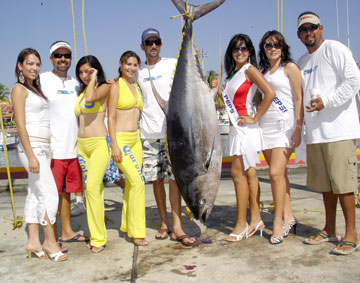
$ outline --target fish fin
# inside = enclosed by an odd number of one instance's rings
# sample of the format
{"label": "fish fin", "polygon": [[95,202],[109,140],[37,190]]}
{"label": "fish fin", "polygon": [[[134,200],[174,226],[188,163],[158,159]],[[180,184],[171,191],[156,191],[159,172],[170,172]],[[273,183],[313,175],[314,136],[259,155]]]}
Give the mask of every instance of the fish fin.
{"label": "fish fin", "polygon": [[156,89],[155,84],[154,86],[153,80],[151,74],[149,65],[146,66],[148,66],[148,70],[150,82],[152,89],[152,90],[157,101],[160,107],[163,111],[165,115],[166,116],[167,116],[168,108],[168,102],[162,98]]}
{"label": "fish fin", "polygon": [[207,170],[209,169],[211,160],[212,160],[212,156],[214,151],[215,143],[215,139],[214,137],[212,147],[210,152],[207,154],[206,159],[204,165],[204,166],[206,169]]}

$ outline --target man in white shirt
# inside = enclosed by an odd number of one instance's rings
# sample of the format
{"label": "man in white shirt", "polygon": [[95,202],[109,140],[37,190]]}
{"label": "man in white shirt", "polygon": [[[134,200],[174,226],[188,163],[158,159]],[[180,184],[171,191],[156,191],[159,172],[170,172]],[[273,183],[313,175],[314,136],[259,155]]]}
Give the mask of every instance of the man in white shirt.
{"label": "man in white shirt", "polygon": [[71,65],[72,49],[68,43],[63,41],[57,41],[50,46],[50,59],[53,65],[53,71],[42,73],[40,76],[42,90],[49,101],[50,124],[51,134],[51,144],[53,155],[51,165],[52,170],[59,194],[59,210],[62,230],[61,235],[60,242],[85,242],[87,238],[78,234],[72,230],[70,219],[70,213],[71,209],[70,202],[70,193],[82,193],[82,175],[77,158],[76,147],[77,134],[78,130],[77,121],[74,112],[74,105],[77,99],[78,84],[77,80],[67,75],[67,72]]}
{"label": "man in white shirt", "polygon": [[195,239],[190,237],[183,231],[181,221],[181,195],[173,176],[171,172],[171,167],[167,156],[165,147],[166,129],[166,118],[155,98],[151,88],[148,68],[150,68],[151,76],[157,90],[164,100],[168,100],[175,70],[177,60],[172,58],[164,58],[160,57],[160,52],[162,45],[160,34],[158,30],[150,28],[142,32],[141,44],[141,48],[145,53],[146,57],[146,61],[139,71],[137,81],[141,88],[144,95],[144,104],[140,123],[141,137],[143,144],[143,173],[146,181],[152,181],[155,196],[161,220],[161,227],[155,236],[156,239],[161,240],[168,238],[170,231],[166,208],[166,194],[164,186],[164,180],[165,176],[169,176],[169,197],[171,206],[173,225],[171,239],[179,241],[184,245],[190,246],[195,244]]}
{"label": "man in white shirt", "polygon": [[318,15],[312,12],[304,12],[298,16],[298,37],[309,51],[299,59],[298,64],[302,71],[304,102],[305,109],[304,118],[306,130],[307,157],[308,167],[307,184],[308,188],[322,193],[325,208],[326,220],[325,227],[316,235],[304,240],[308,244],[318,244],[330,241],[334,242],[338,240],[336,229],[336,206],[339,198],[345,219],[346,229],[345,236],[331,252],[335,254],[350,254],[359,247],[355,222],[355,210],[354,193],[357,188],[357,174],[356,141],[360,136],[360,127],[355,97],[360,87],[360,73],[349,49],[338,41],[328,40],[323,39],[322,35],[324,28],[321,24]]}

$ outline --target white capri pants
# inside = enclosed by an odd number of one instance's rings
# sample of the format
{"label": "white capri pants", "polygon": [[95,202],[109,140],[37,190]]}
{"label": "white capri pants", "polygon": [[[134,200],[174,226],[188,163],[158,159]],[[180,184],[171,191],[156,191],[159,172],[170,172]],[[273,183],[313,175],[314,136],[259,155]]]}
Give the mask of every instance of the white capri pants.
{"label": "white capri pants", "polygon": [[42,225],[47,225],[48,223],[44,220],[46,212],[51,224],[55,224],[59,199],[58,192],[50,166],[51,162],[51,158],[50,141],[35,139],[30,136],[30,143],[33,151],[40,164],[40,173],[33,173],[29,172],[28,159],[23,147],[19,142],[18,150],[19,158],[22,164],[28,173],[28,191],[25,202],[24,214],[26,223],[38,223]]}

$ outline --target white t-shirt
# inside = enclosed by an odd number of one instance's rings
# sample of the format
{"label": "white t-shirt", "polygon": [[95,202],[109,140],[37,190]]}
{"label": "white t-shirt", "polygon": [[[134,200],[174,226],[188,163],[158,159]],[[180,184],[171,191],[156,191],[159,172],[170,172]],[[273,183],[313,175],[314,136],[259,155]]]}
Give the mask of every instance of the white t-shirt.
{"label": "white t-shirt", "polygon": [[304,111],[304,119],[306,127],[306,144],[323,143],[360,138],[360,127],[355,99],[355,96],[359,90],[360,86],[360,72],[357,66],[350,50],[338,41],[329,40],[325,40],[317,50],[311,54],[307,53],[299,59],[298,64],[302,72],[303,86],[303,100],[304,106],[309,105],[310,97],[310,89],[315,88],[320,89],[320,95],[323,101],[324,107],[321,111],[309,112]]}
{"label": "white t-shirt", "polygon": [[[145,64],[139,71],[137,77],[137,81],[144,95],[144,104],[140,123],[141,139],[161,139],[166,137],[166,118],[155,97],[152,90],[149,75],[148,66]],[[164,100],[168,101],[176,67],[177,59],[173,58],[162,58],[156,65],[150,65],[150,70],[153,82],[158,92]]]}
{"label": "white t-shirt", "polygon": [[50,129],[51,131],[51,145],[53,153],[53,159],[71,159],[77,157],[76,149],[76,145],[78,130],[77,118],[74,112],[74,105],[77,99],[77,94],[79,87],[77,80],[69,76],[66,78],[57,77],[52,71],[40,74],[40,78],[42,89],[49,102]]}

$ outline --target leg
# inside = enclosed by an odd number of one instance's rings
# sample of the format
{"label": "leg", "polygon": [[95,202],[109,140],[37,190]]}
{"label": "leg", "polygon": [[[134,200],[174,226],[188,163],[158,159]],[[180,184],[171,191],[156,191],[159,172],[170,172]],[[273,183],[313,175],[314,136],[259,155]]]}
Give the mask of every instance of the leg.
{"label": "leg", "polygon": [[153,189],[158,209],[161,220],[161,229],[157,233],[154,238],[160,238],[160,239],[168,237],[168,233],[165,231],[169,231],[169,221],[167,216],[166,199],[166,193],[164,185],[164,179],[160,179],[153,181]]}
{"label": "leg", "polygon": [[32,251],[39,252],[42,250],[41,243],[39,237],[39,223],[27,223],[28,233],[29,236],[28,241],[25,248],[28,250]]}
{"label": "leg", "polygon": [[[246,231],[248,225],[246,219],[248,202],[249,198],[249,190],[247,176],[244,171],[243,161],[242,160],[242,156],[238,156],[234,155],[232,159],[231,174],[234,183],[235,189],[236,198],[237,206],[237,217],[235,226],[231,234],[239,235],[245,231]],[[228,236],[225,240],[236,240],[236,238],[232,236]],[[243,235],[246,237],[247,232]]]}
{"label": "leg", "polygon": [[[357,234],[355,222],[355,209],[354,194],[352,193],[347,193],[345,194],[340,194],[339,197],[345,220],[346,228],[345,232],[345,236],[343,237],[343,241],[346,242],[351,242],[356,244],[357,245],[359,244],[358,237],[357,239]],[[337,247],[337,249],[344,251],[348,251],[352,249],[353,249],[353,247],[345,245],[340,247],[340,243]]]}
{"label": "leg", "polygon": [[251,235],[259,230],[263,229],[264,225],[262,219],[261,220],[260,207],[260,187],[256,173],[256,169],[252,167],[246,171],[247,181],[248,179],[249,195],[249,201],[250,209],[251,221],[249,225],[249,234]]}
{"label": "leg", "polygon": [[117,142],[122,152],[123,157],[121,163],[117,163],[120,169],[126,176],[126,183],[122,215],[121,231],[128,234],[129,237],[133,239],[135,245],[148,245],[144,238],[145,238],[146,234],[145,205],[145,185],[141,170],[142,166],[142,146],[137,132],[127,132],[123,133],[117,134]]}
{"label": "leg", "polygon": [[[181,194],[179,189],[175,181],[176,180],[169,180],[169,195],[171,206],[173,225],[173,231],[171,237],[172,239],[176,239],[184,235],[185,235],[185,233],[182,228],[181,219]],[[180,241],[185,245],[190,245],[194,243],[196,239],[188,237],[190,238],[184,238]]]}

